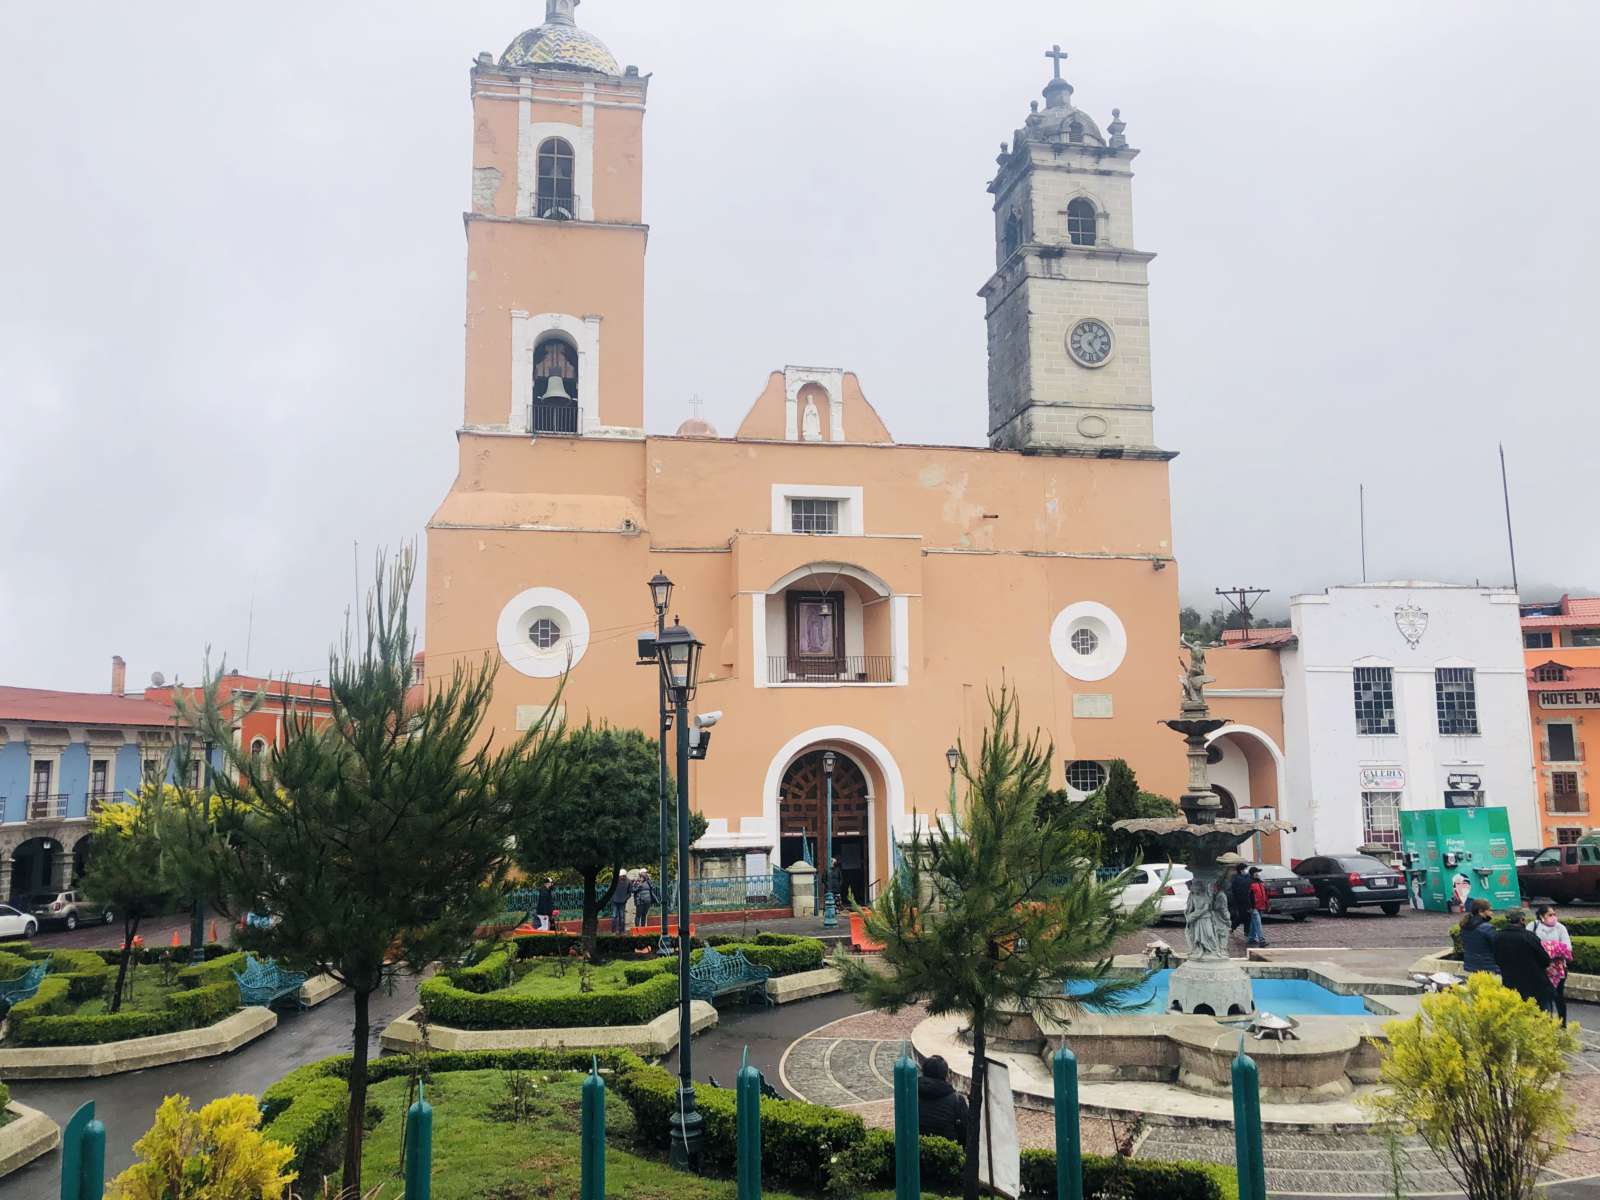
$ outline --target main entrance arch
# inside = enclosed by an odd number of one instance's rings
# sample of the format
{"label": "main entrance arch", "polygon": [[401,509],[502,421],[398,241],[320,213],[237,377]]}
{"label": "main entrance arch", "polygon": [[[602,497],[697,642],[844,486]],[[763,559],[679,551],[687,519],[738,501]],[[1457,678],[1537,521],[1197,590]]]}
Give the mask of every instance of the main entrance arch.
{"label": "main entrance arch", "polygon": [[784,772],[779,798],[780,864],[786,867],[804,858],[807,844],[819,873],[819,886],[825,886],[825,848],[828,835],[828,782],[824,755],[834,754],[832,778],[832,836],[834,857],[838,859],[847,894],[864,903],[869,880],[867,856],[871,801],[871,786],[861,766],[845,752],[813,749],[798,756]]}

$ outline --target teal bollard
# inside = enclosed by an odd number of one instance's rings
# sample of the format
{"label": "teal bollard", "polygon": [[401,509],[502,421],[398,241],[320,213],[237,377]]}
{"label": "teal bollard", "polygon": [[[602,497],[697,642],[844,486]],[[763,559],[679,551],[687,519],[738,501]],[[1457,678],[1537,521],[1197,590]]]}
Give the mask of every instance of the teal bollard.
{"label": "teal bollard", "polygon": [[605,1200],[605,1083],[598,1074],[598,1064],[596,1055],[590,1076],[582,1086],[581,1125],[581,1200]]}
{"label": "teal bollard", "polygon": [[1259,1092],[1259,1071],[1253,1060],[1244,1053],[1244,1043],[1241,1035],[1240,1048],[1231,1068],[1236,1148],[1236,1162],[1240,1200],[1267,1200],[1265,1180]]}
{"label": "teal bollard", "polygon": [[1057,1192],[1058,1200],[1084,1200],[1077,1065],[1075,1054],[1063,1044],[1051,1058],[1054,1088]]}
{"label": "teal bollard", "polygon": [[906,1046],[894,1069],[895,1167],[896,1187],[895,1200],[920,1200],[920,1140],[917,1066]]}
{"label": "teal bollard", "polygon": [[761,1200],[761,1142],[760,1109],[762,1074],[748,1063],[748,1049],[746,1045],[736,1080],[736,1128],[737,1200]]}
{"label": "teal bollard", "polygon": [[101,1200],[104,1192],[105,1133],[104,1125],[96,1119],[94,1101],[89,1101],[80,1106],[70,1119],[63,1133],[62,1154],[61,1200]]}
{"label": "teal bollard", "polygon": [[404,1200],[429,1200],[431,1191],[432,1137],[432,1107],[425,1099],[425,1083],[419,1080],[417,1100],[408,1109],[406,1117],[406,1156],[404,1174]]}

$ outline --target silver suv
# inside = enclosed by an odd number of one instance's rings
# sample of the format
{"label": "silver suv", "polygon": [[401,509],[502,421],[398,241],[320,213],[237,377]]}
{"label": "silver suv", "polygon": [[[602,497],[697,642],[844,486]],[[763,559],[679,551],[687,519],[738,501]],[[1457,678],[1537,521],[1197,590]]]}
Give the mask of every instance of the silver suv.
{"label": "silver suv", "polygon": [[27,908],[43,927],[49,924],[59,924],[69,931],[90,922],[112,923],[114,915],[110,907],[89,900],[79,891],[35,893],[27,898]]}

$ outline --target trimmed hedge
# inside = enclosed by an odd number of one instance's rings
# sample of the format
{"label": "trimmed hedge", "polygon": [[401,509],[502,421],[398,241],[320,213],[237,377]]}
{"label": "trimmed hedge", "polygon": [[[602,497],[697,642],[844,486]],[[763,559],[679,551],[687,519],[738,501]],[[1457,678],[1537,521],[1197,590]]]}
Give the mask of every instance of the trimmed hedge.
{"label": "trimmed hedge", "polygon": [[512,964],[518,959],[518,948],[508,943],[502,943],[495,946],[473,965],[450,969],[445,973],[452,984],[465,991],[478,994],[489,993],[509,985],[513,978]]}
{"label": "trimmed hedge", "polygon": [[1573,958],[1568,970],[1582,974],[1600,974],[1600,936],[1572,936]]}
{"label": "trimmed hedge", "polygon": [[0,980],[8,981],[20,977],[32,966],[34,961],[22,955],[0,950]]}
{"label": "trimmed hedge", "polygon": [[420,998],[429,1022],[470,1029],[569,1028],[573,1027],[633,1025],[646,1023],[675,1006],[678,989],[675,977],[661,972],[619,991],[584,993],[556,996],[538,996],[499,990],[480,994],[458,986],[447,976],[437,976],[422,983]]}
{"label": "trimmed hedge", "polygon": [[[583,939],[580,935],[557,932],[516,935],[508,941],[517,947],[518,958],[563,957],[570,955],[575,947],[581,948]],[[596,961],[631,957],[656,948],[659,935],[647,935],[603,933],[596,936],[594,957]],[[697,937],[691,944],[701,945]]]}
{"label": "trimmed hedge", "polygon": [[177,982],[185,989],[207,987],[217,984],[234,982],[234,973],[244,971],[246,955],[244,951],[236,951],[201,963],[187,966],[177,972]]}
{"label": "trimmed hedge", "polygon": [[[768,1185],[819,1191],[827,1186],[836,1154],[841,1166],[879,1187],[893,1187],[894,1139],[890,1130],[867,1130],[857,1115],[800,1101],[762,1101],[762,1176]],[[676,1100],[677,1078],[626,1050],[527,1050],[432,1053],[424,1064],[429,1074],[494,1069],[587,1071],[595,1059],[613,1074],[610,1085],[634,1112],[641,1141],[666,1147]],[[342,1055],[300,1067],[266,1089],[261,1098],[264,1135],[294,1148],[298,1169],[343,1135],[350,1055]],[[1089,1155],[1084,1157],[1085,1195],[1093,1199],[1114,1194],[1158,1196],[1163,1200],[1238,1200],[1234,1171],[1211,1163],[1121,1160]],[[736,1162],[735,1097],[731,1090],[696,1085],[697,1103],[705,1122],[705,1164],[712,1171],[732,1175]],[[926,1136],[919,1140],[923,1187],[930,1192],[959,1191],[963,1154],[961,1147],[945,1138]],[[1051,1197],[1055,1187],[1055,1156],[1052,1150],[1023,1150],[1021,1178],[1025,1195]],[[369,1062],[369,1084],[416,1071],[424,1063],[414,1056],[391,1056]],[[1118,1175],[1133,1188],[1130,1193],[1112,1193],[1111,1186]]]}
{"label": "trimmed hedge", "polygon": [[10,1095],[9,1088],[4,1083],[0,1083],[0,1113],[3,1113],[10,1102]]}
{"label": "trimmed hedge", "polygon": [[[1110,1195],[1159,1196],[1163,1200],[1237,1200],[1238,1190],[1235,1171],[1220,1165],[1197,1161],[1167,1161],[1113,1158],[1094,1155],[1083,1155],[1084,1196],[1091,1198]],[[1021,1152],[1021,1182],[1024,1195],[1054,1196],[1056,1183],[1056,1153],[1052,1150],[1032,1149]],[[1132,1191],[1112,1191],[1119,1174]]]}
{"label": "trimmed hedge", "polygon": [[[817,939],[793,935],[763,934],[753,941],[720,940],[711,943],[720,953],[733,954],[741,951],[753,965],[767,968],[774,977],[814,970],[824,965],[823,944]],[[640,966],[676,974],[677,958],[667,958]],[[691,954],[691,963],[699,963],[703,952],[695,949]],[[630,967],[624,972],[631,977],[636,971]]]}

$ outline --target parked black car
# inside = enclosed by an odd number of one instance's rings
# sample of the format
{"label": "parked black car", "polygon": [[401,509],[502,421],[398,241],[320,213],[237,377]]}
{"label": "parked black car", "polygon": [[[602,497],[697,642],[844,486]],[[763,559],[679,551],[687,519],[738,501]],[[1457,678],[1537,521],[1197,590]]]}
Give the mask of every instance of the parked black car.
{"label": "parked black car", "polygon": [[1311,912],[1317,911],[1320,905],[1314,888],[1294,870],[1277,864],[1247,864],[1260,867],[1261,881],[1266,891],[1269,904],[1268,915],[1287,916],[1298,922],[1304,921]]}
{"label": "parked black car", "polygon": [[1316,856],[1301,861],[1295,868],[1296,873],[1311,882],[1319,905],[1331,915],[1337,916],[1354,907],[1377,905],[1387,916],[1397,915],[1408,900],[1402,872],[1370,856],[1353,854],[1332,856]]}

